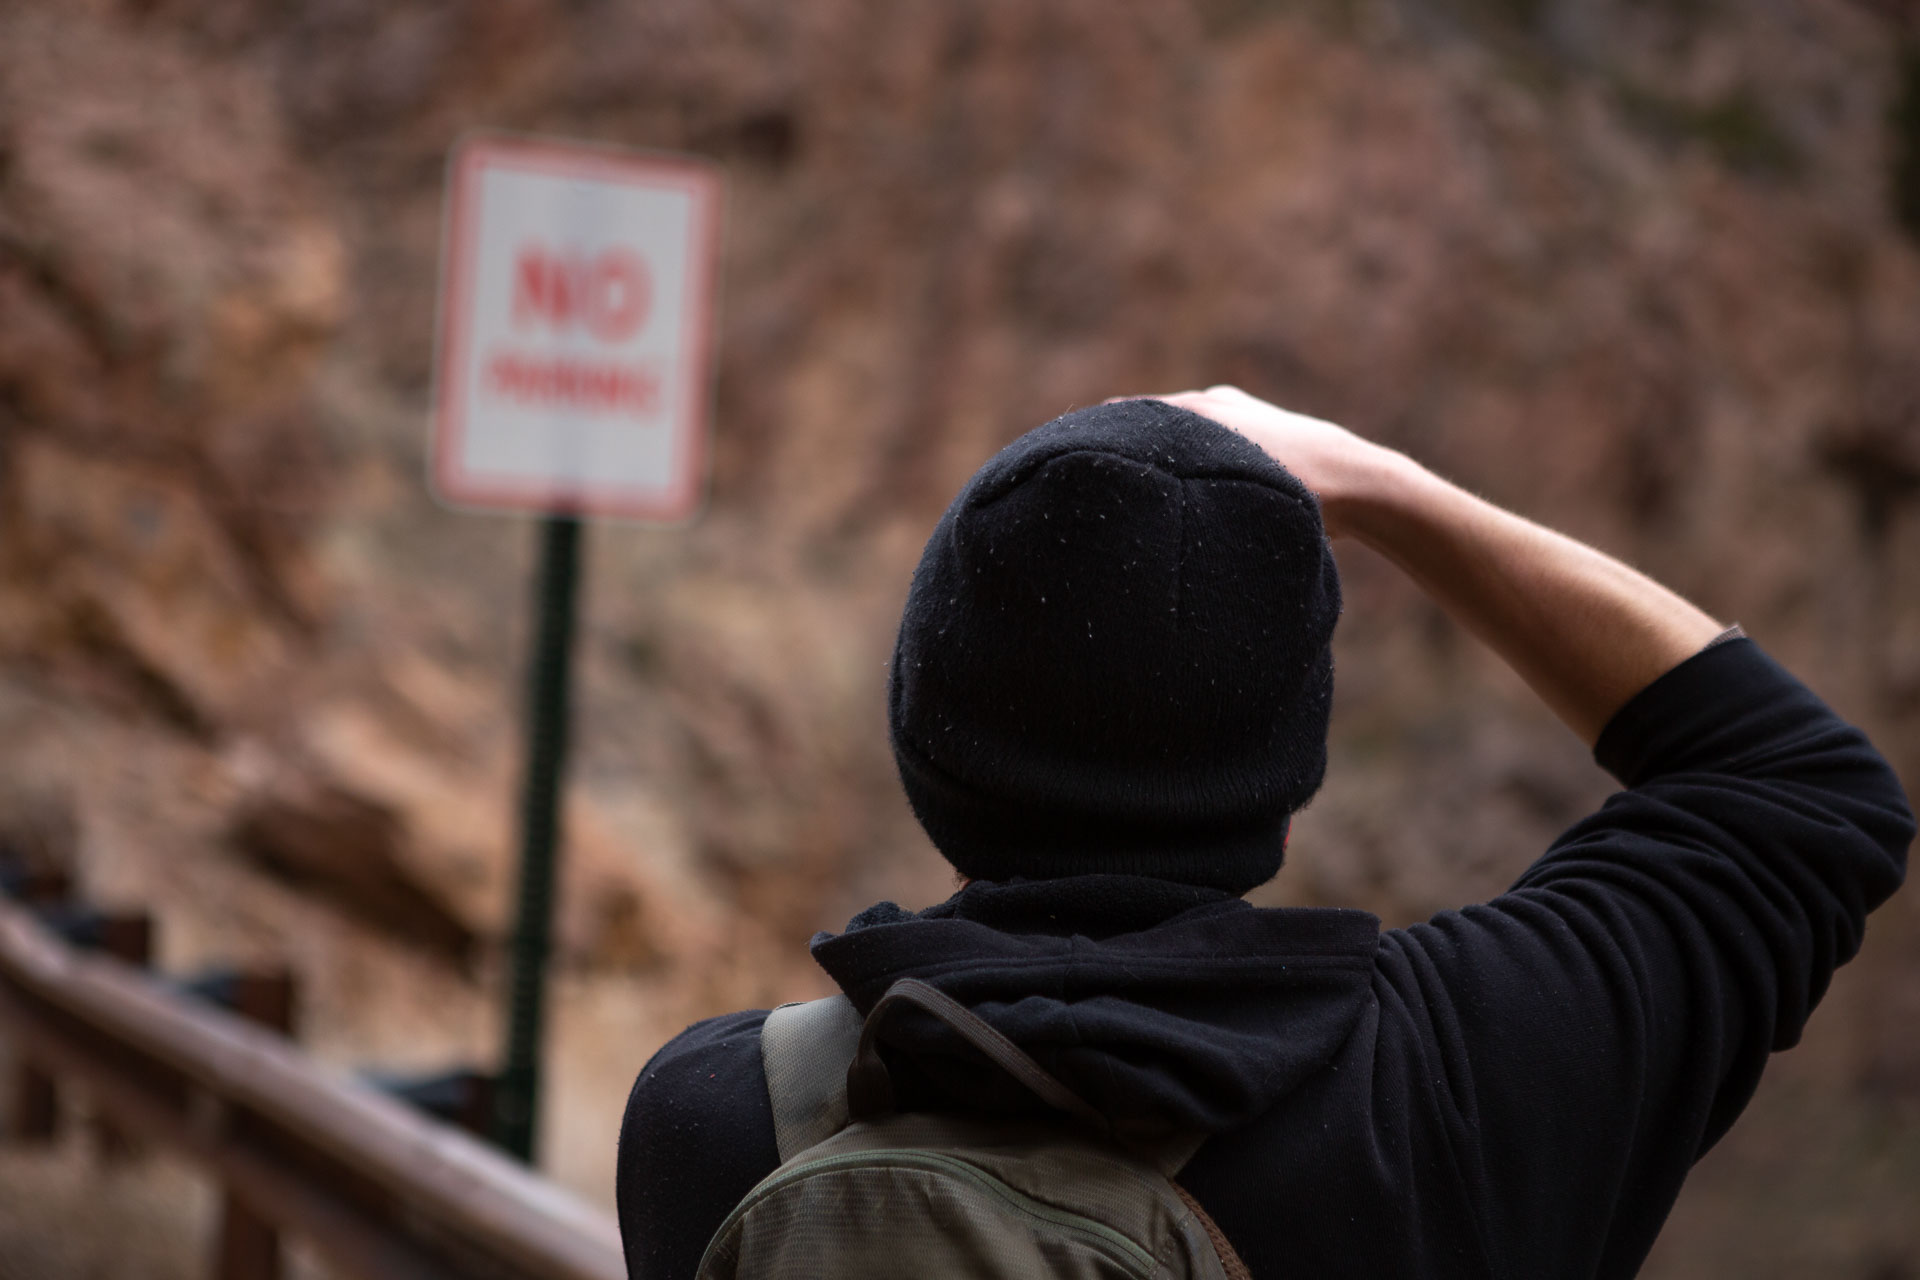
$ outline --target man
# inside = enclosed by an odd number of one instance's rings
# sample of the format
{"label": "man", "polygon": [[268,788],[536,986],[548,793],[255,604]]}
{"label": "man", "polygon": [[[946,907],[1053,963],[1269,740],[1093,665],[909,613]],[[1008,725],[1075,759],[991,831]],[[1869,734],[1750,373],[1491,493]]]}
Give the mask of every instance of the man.
{"label": "man", "polygon": [[[812,943],[813,955],[863,1013],[896,978],[920,977],[971,1008],[1111,1118],[1210,1133],[1179,1178],[1258,1277],[1617,1277],[1637,1271],[1694,1161],[1723,1134],[1751,1095],[1769,1052],[1793,1044],[1836,967],[1858,951],[1867,914],[1899,886],[1914,825],[1899,783],[1871,745],[1747,639],[1629,567],[1454,488],[1399,454],[1224,387],[1079,410],[1020,438],[973,477],[935,529],[909,594],[890,677],[889,724],[901,776],[918,818],[966,881],[950,901],[915,915],[884,902]],[[1626,788],[1565,834],[1500,898],[1394,931],[1359,910],[1253,908],[1238,897],[1278,871],[1290,819],[1322,780],[1339,590],[1326,535],[1375,547],[1508,662]],[[687,1278],[726,1212],[778,1163],[755,1010],[698,1023],[661,1050],[636,1081],[621,1138],[618,1201],[630,1272],[647,1280]],[[979,1108],[1003,1096],[947,1042],[892,1038],[889,1063],[912,1106]]]}

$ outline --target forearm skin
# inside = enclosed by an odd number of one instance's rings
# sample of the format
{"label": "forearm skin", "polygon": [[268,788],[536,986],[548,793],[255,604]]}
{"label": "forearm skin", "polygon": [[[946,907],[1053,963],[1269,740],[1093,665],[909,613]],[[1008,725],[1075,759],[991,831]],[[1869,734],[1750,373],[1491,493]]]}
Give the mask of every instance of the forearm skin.
{"label": "forearm skin", "polygon": [[1477,498],[1392,450],[1376,449],[1357,459],[1321,495],[1331,527],[1383,554],[1405,572],[1455,619],[1501,655],[1565,723],[1591,747],[1608,721],[1635,693],[1703,647],[1725,628],[1721,623],[1659,583],[1599,551]]}

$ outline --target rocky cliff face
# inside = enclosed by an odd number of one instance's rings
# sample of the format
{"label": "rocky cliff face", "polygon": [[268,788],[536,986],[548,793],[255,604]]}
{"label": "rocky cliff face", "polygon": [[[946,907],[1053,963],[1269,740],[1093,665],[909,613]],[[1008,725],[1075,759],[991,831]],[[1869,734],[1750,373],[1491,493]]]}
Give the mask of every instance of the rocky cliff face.
{"label": "rocky cliff face", "polygon": [[[1062,410],[1113,394],[1230,381],[1402,446],[1467,485],[1624,555],[1747,628],[1872,733],[1909,778],[1920,772],[1920,256],[1897,222],[1900,194],[1902,8],[1810,0],[1756,7],[1500,0],[900,2],[410,3],[89,2],[0,9],[0,755],[29,808],[64,795],[78,816],[82,878],[160,909],[167,962],[288,950],[309,974],[316,1050],[349,1061],[491,1056],[493,983],[511,873],[510,823],[530,528],[433,509],[421,485],[443,155],[460,130],[481,125],[705,153],[730,179],[711,506],[688,532],[591,531],[551,1148],[558,1169],[603,1196],[623,1084],[660,1039],[695,1015],[816,990],[796,947],[877,895],[933,901],[947,882],[896,795],[880,709],[890,632],[921,540],[952,490],[1001,442]],[[1398,921],[1493,892],[1605,785],[1518,685],[1376,560],[1341,549],[1350,607],[1341,627],[1333,773],[1270,900],[1361,902]],[[1770,1274],[1911,1274],[1920,1245],[1886,1208],[1912,1198],[1920,1089],[1920,917],[1897,901],[1750,1123],[1757,1142],[1705,1170],[1658,1266],[1757,1254]],[[1812,1183],[1855,1189],[1824,1234],[1793,1206]],[[1861,1146],[1860,1132],[1896,1133],[1894,1173]]]}

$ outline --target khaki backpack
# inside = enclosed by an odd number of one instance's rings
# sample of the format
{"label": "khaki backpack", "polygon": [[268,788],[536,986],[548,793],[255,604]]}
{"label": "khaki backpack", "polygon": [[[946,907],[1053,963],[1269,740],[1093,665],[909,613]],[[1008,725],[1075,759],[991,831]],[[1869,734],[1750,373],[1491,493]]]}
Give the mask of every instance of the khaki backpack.
{"label": "khaki backpack", "polygon": [[[761,1033],[781,1165],[757,1185],[725,1220],[704,1253],[700,1280],[904,1277],[908,1280],[1071,1277],[1075,1280],[1249,1280],[1247,1270],[1209,1217],[1172,1178],[1201,1141],[1189,1136],[1145,1153],[1121,1146],[1100,1114],[974,1013],[920,980],[902,979],[890,988],[863,1022],[845,996],[777,1008]],[[894,1111],[892,1085],[875,1038],[884,1017],[905,1004],[934,1015],[1062,1116],[1061,1124]]]}

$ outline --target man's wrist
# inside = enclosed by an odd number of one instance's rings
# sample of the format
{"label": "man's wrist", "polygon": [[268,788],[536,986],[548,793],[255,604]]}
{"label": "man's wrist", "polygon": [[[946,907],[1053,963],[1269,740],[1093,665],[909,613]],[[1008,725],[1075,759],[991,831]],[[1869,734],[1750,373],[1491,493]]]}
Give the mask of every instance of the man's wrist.
{"label": "man's wrist", "polygon": [[1431,500],[1433,488],[1451,488],[1411,457],[1384,446],[1369,443],[1355,452],[1320,494],[1324,522],[1331,536],[1351,538],[1382,552],[1413,509]]}

